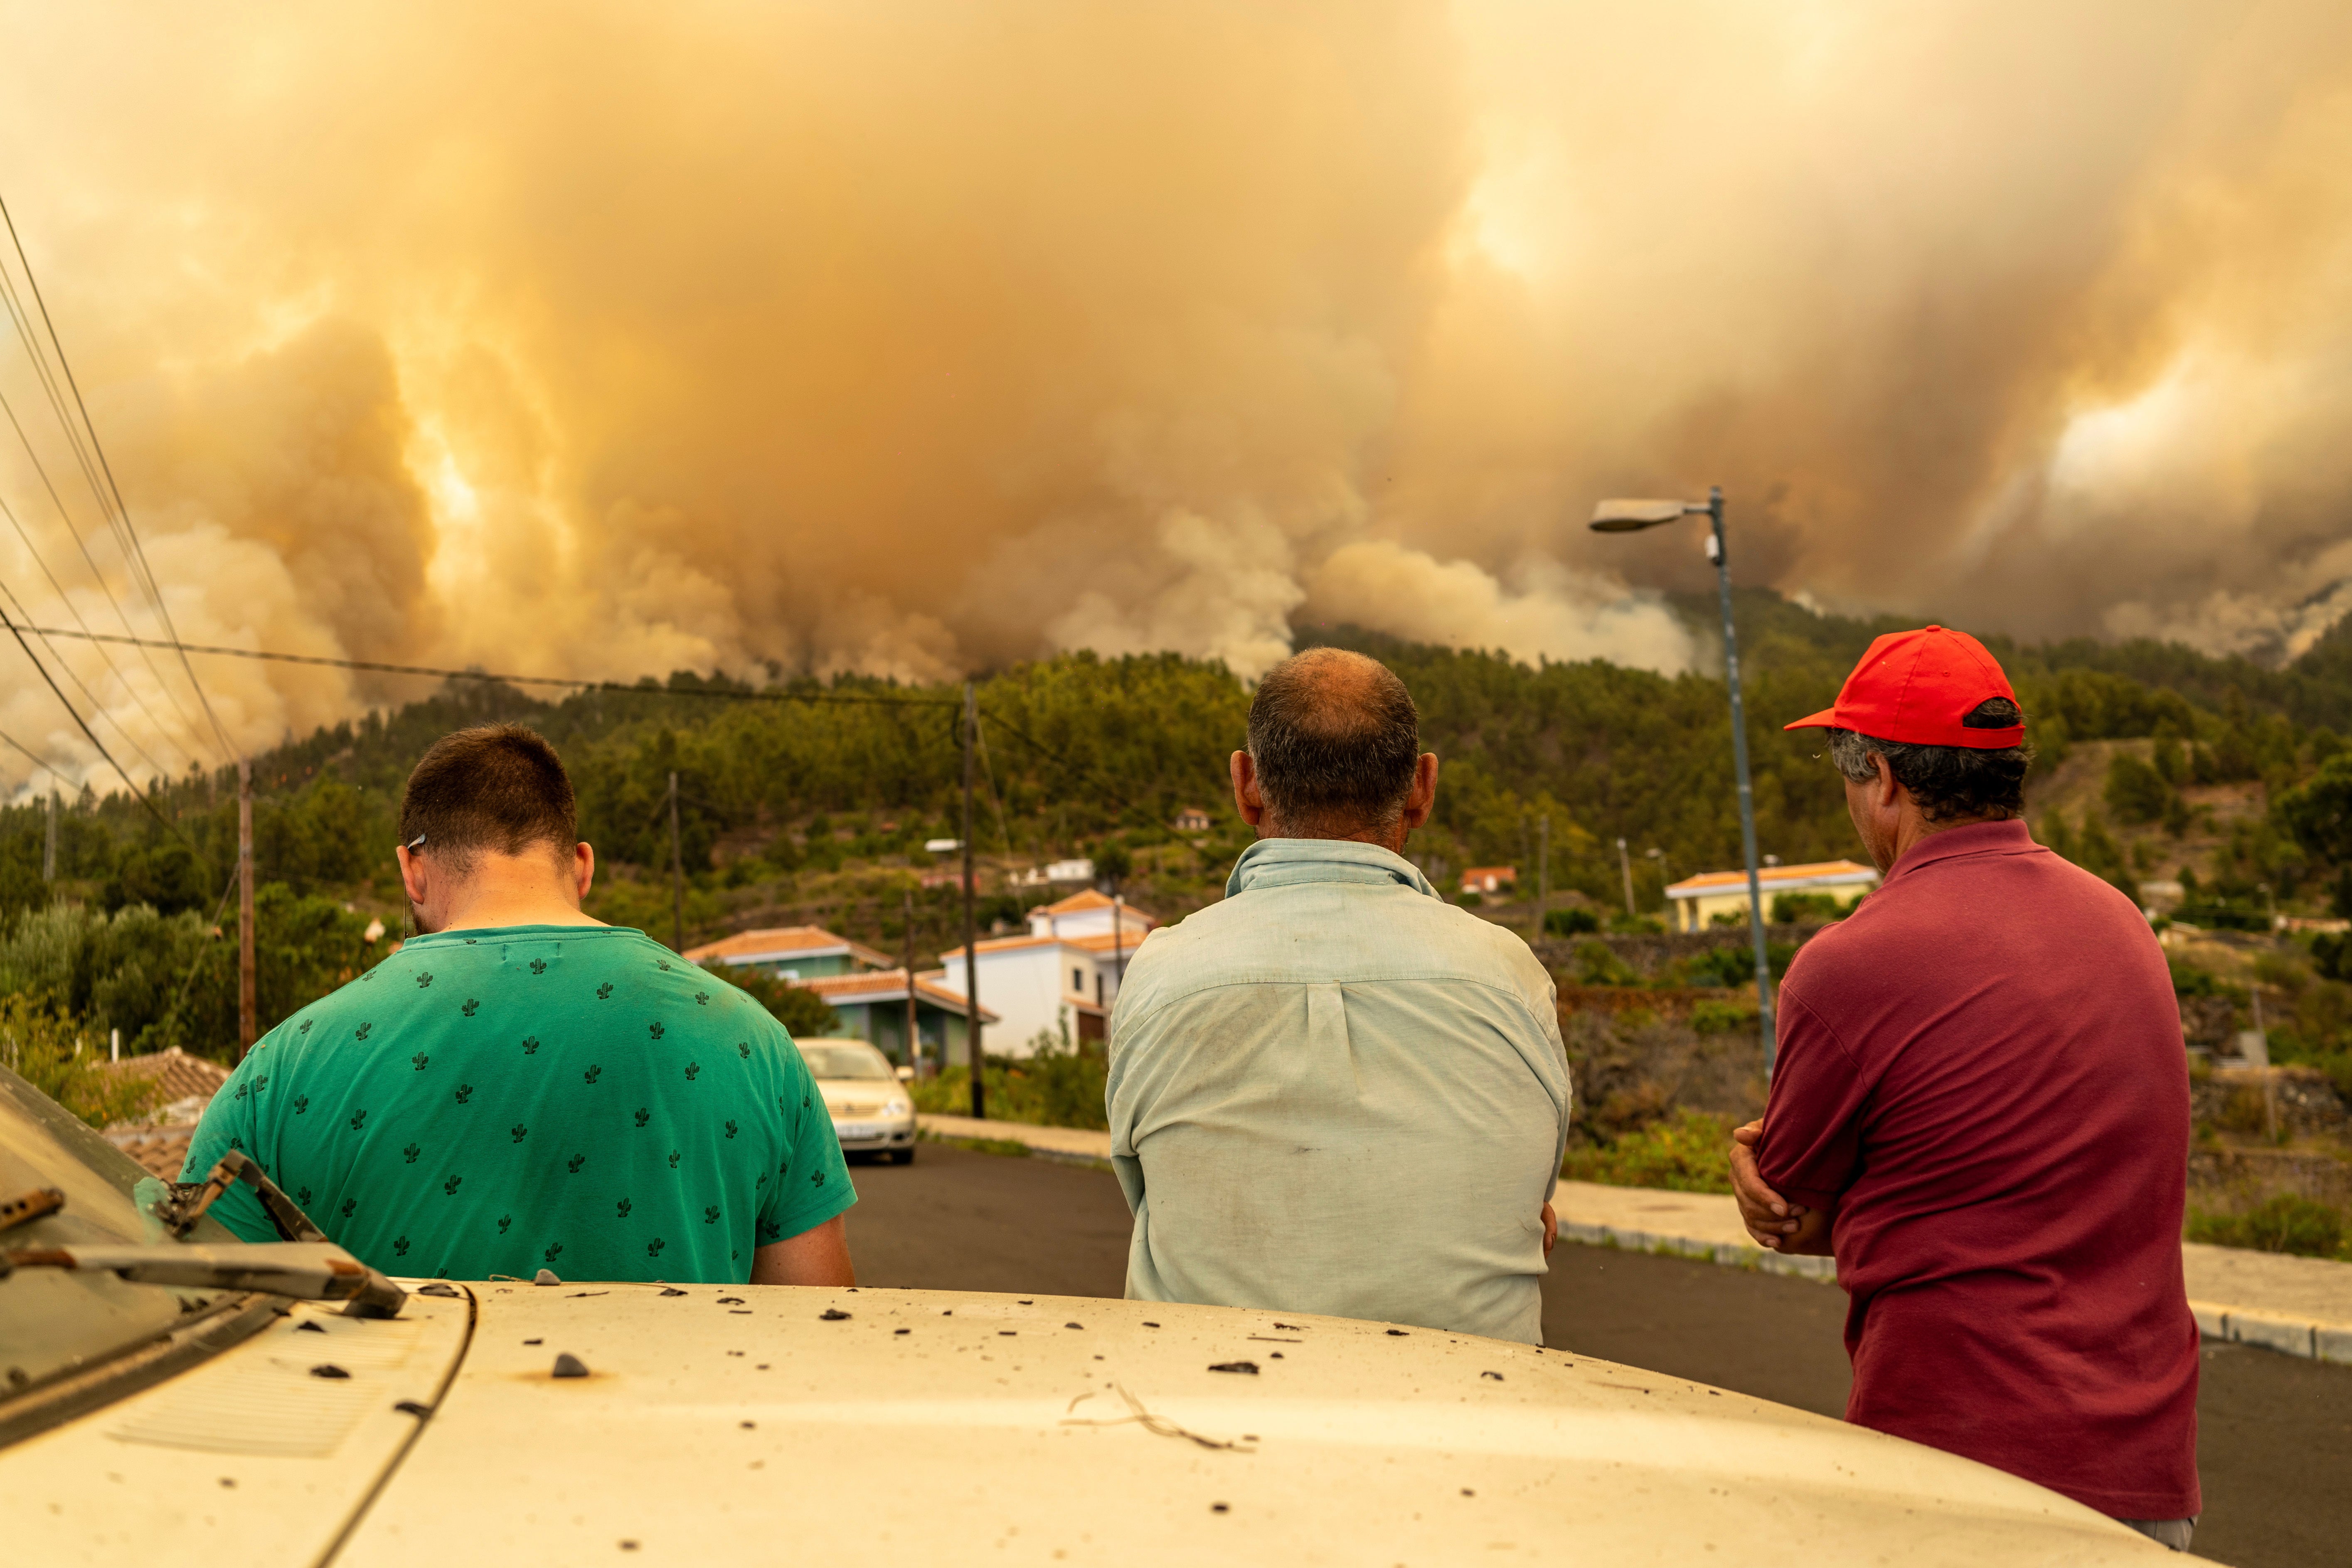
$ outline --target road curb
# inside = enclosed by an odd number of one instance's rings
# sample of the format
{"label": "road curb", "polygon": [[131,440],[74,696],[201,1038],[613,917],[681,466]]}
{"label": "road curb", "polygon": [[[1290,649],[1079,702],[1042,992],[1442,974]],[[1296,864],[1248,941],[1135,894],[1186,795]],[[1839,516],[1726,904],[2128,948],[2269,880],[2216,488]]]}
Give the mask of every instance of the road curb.
{"label": "road curb", "polygon": [[1688,1259],[1833,1284],[1836,1278],[1834,1258],[1811,1256],[1785,1256],[1753,1247],[1707,1241],[1700,1238],[1562,1219],[1559,1226],[1559,1238],[1582,1244]]}
{"label": "road curb", "polygon": [[1110,1137],[1107,1131],[1050,1127],[1000,1121],[918,1113],[918,1136],[934,1141],[1012,1142],[1024,1146],[1032,1157],[1091,1167],[1109,1168]]}
{"label": "road curb", "polygon": [[[2210,1286],[2252,1287],[2274,1297],[2272,1304],[2191,1298],[2189,1305],[2203,1337],[2352,1367],[2352,1266],[2191,1245],[2183,1255],[2189,1272]],[[1555,1198],[1561,1238],[1584,1245],[1677,1258],[1833,1284],[1837,1268],[1833,1258],[1779,1255],[1733,1238],[1746,1235],[1729,1196],[1560,1182]],[[942,1115],[919,1115],[919,1134],[931,1140],[1005,1142],[1022,1145],[1034,1157],[1098,1168],[1108,1167],[1109,1132]],[[1672,1215],[1670,1224],[1629,1224],[1608,1215],[1642,1215],[1650,1213]],[[2343,1319],[2317,1315],[2309,1308],[2344,1311]]]}

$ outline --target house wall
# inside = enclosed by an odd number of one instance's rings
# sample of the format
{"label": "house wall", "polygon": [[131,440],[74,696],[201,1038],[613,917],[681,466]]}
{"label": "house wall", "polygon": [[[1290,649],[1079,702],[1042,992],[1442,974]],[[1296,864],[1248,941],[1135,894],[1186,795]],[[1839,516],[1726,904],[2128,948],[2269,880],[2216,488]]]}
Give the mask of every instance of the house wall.
{"label": "house wall", "polygon": [[[1749,918],[1749,902],[1744,887],[1733,890],[1674,900],[1677,916],[1675,930],[1702,931],[1710,928],[1717,914],[1735,915],[1742,924]],[[1773,898],[1781,892],[1828,895],[1842,908],[1849,908],[1874,888],[1874,882],[1824,885],[1764,886],[1761,890],[1769,914]]]}
{"label": "house wall", "polygon": [[[882,1002],[835,1003],[835,1010],[842,1022],[842,1033],[874,1043],[896,1065],[910,1065],[907,1051],[905,1005],[903,999]],[[928,1064],[934,1068],[940,1064],[943,1047],[953,1055],[961,1053],[965,1035],[964,1019],[926,1000],[918,1003],[918,1027]],[[988,979],[983,972],[983,989]]]}
{"label": "house wall", "polygon": [[[1086,995],[1093,996],[1091,955],[1056,943],[980,954],[980,1003],[1002,1021],[985,1026],[984,1046],[991,1056],[1024,1058],[1033,1054],[1034,1037],[1042,1032],[1051,1036],[1057,1030],[1073,967],[1087,973]],[[965,993],[962,952],[943,954],[945,972],[941,984],[960,995]]]}

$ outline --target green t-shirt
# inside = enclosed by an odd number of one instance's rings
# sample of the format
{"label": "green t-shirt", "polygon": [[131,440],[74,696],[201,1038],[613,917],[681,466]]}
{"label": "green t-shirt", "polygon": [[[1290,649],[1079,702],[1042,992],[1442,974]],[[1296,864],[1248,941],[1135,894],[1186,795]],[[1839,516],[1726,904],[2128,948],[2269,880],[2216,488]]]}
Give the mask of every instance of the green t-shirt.
{"label": "green t-shirt", "polygon": [[[473,1279],[551,1268],[563,1279],[745,1282],[755,1248],[820,1226],[856,1201],[828,1114],[791,1037],[758,1002],[631,929],[522,925],[413,938],[380,965],[281,1024],[256,1046],[211,1102],[194,1136],[182,1179],[199,1180],[228,1148],[246,1152],[341,1246],[387,1274]],[[212,1211],[247,1240],[278,1240],[249,1188],[225,1194]]]}

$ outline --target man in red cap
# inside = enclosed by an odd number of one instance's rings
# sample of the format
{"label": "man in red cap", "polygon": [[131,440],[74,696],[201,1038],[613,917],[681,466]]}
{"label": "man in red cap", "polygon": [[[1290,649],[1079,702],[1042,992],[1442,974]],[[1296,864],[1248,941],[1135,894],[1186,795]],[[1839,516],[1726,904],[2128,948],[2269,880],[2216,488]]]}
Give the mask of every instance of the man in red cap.
{"label": "man in red cap", "polygon": [[2029,752],[2016,696],[1995,658],[1972,637],[1933,626],[1876,639],[1829,709],[1787,727],[1824,729],[1858,834],[1885,879],[1853,915],[1802,948],[1780,991],[1778,1064],[1763,1120],[1738,1131],[1732,1167],[1744,1222],[1768,1248],[1834,1255],[1850,1305],[1845,1339],[1854,1371],[1848,1420],[1960,1454],[2041,1483],[2183,1551],[2201,1505],[2194,1453],[2199,1332],[2186,1301],[2179,1246],[2190,1113],[2182,1037],[2168,965],[2142,915],[2121,893],[2032,841],[2021,816]]}

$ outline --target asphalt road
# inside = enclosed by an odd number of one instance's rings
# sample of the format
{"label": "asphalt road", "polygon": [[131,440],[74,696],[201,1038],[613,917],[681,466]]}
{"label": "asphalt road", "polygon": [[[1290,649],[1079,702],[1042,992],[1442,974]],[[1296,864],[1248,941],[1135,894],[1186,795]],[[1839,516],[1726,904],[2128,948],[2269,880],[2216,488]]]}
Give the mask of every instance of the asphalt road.
{"label": "asphalt road", "polygon": [[[1122,1294],[1129,1218],[1114,1178],[1102,1171],[926,1143],[912,1167],[861,1165],[853,1172],[861,1198],[848,1223],[861,1281],[874,1285],[1118,1297]],[[1545,1288],[1548,1343],[1833,1415],[1842,1415],[1850,1375],[1841,1339],[1845,1297],[1832,1285],[1563,1243]],[[2343,1568],[2352,1548],[2352,1370],[2236,1346],[2207,1346],[2200,1394],[2200,1456],[2207,1510],[2195,1543],[2200,1553],[2243,1568]]]}

